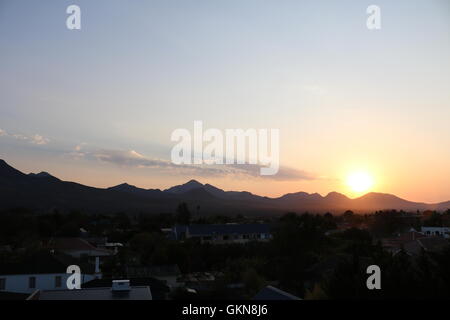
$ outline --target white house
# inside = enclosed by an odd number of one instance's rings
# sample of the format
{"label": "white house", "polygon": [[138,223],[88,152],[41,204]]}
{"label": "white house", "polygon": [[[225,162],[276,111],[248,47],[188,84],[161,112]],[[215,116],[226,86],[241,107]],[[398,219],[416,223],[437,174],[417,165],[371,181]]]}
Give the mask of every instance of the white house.
{"label": "white house", "polygon": [[440,236],[449,239],[450,237],[450,228],[448,227],[422,227],[421,230],[424,235],[429,236]]}
{"label": "white house", "polygon": [[[41,274],[31,273],[29,274],[0,275],[0,291],[19,293],[31,293],[38,289],[43,290],[67,290],[66,282],[70,274],[64,273],[55,273]],[[96,275],[81,274],[81,282],[84,283],[96,278]]]}
{"label": "white house", "polygon": [[[58,255],[47,253],[40,253],[24,258],[24,261],[13,263],[2,263],[0,267],[0,291],[19,293],[31,293],[38,289],[43,290],[63,290],[67,289],[67,280],[70,275],[66,273],[67,267],[74,264],[78,265],[78,261],[66,256]],[[101,278],[101,274],[95,272],[96,267],[92,265],[80,264],[81,274],[81,284],[97,278]]]}

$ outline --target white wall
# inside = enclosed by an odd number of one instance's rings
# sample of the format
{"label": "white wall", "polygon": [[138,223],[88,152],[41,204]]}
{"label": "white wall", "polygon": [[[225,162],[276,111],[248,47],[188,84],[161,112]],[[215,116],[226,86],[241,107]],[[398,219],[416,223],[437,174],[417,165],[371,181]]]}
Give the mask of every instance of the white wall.
{"label": "white wall", "polygon": [[[6,285],[4,291],[19,293],[33,293],[36,289],[47,290],[62,290],[67,289],[66,282],[70,274],[65,273],[59,274],[40,274],[18,275],[0,275],[0,279],[6,279]],[[87,275],[81,274],[81,283],[85,283],[96,278],[92,275]],[[29,277],[36,277],[36,283],[35,288],[29,288]],[[56,289],[55,285],[55,276],[61,276],[61,287]]]}
{"label": "white wall", "polygon": [[422,233],[428,236],[436,236],[436,232],[439,232],[439,235],[444,237],[445,238],[450,238],[450,228],[446,227],[422,227],[421,229]]}

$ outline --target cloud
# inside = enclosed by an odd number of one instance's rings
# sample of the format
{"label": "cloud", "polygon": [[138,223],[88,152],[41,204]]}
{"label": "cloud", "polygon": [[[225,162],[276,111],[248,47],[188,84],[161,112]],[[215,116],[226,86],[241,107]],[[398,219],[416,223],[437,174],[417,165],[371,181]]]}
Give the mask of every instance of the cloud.
{"label": "cloud", "polygon": [[50,140],[49,139],[37,134],[32,136],[31,136],[29,140],[31,143],[39,145],[44,145],[48,143],[49,143]]}
{"label": "cloud", "polygon": [[9,133],[2,129],[0,129],[0,136],[4,136],[13,138],[20,141],[25,141],[33,144],[40,145],[44,145],[49,143],[50,141],[51,140],[38,134],[28,136],[28,135],[19,134],[15,133]]}
{"label": "cloud", "polygon": [[318,179],[318,177],[308,172],[287,167],[280,167],[277,174],[270,176],[260,176],[260,170],[261,166],[254,164],[235,164],[213,165],[214,164],[190,165],[186,164],[178,165],[174,164],[170,161],[166,160],[147,157],[133,150],[121,150],[97,149],[90,151],[84,150],[79,144],[70,155],[76,158],[81,158],[94,159],[102,162],[114,164],[122,167],[155,169],[172,173],[191,175],[202,177],[214,177],[237,176],[245,178],[257,178],[284,181],[313,180]]}
{"label": "cloud", "polygon": [[288,181],[311,180],[315,180],[319,178],[312,173],[306,171],[288,167],[284,166],[280,166],[278,172],[274,175],[270,175],[262,176],[260,169],[265,166],[254,164],[227,164],[226,167],[232,168],[233,173],[257,178],[268,179],[280,181]]}

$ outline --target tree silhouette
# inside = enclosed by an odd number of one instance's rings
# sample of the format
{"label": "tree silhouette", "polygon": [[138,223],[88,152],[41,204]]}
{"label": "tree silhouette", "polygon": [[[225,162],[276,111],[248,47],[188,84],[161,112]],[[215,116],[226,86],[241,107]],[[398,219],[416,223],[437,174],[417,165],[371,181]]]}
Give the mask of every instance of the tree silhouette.
{"label": "tree silhouette", "polygon": [[187,205],[185,202],[183,202],[178,205],[176,212],[176,220],[178,224],[182,224],[187,225],[189,224],[191,219],[191,215]]}

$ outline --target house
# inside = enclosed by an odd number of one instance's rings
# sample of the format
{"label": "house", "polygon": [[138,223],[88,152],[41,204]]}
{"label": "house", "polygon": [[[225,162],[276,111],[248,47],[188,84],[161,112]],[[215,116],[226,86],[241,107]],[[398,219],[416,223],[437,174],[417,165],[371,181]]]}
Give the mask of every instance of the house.
{"label": "house", "polygon": [[284,291],[272,286],[267,286],[261,290],[254,296],[252,300],[267,300],[271,301],[282,300],[302,300],[302,299]]}
{"label": "house", "polygon": [[97,246],[100,248],[104,248],[108,250],[114,252],[112,253],[117,254],[120,248],[122,248],[125,246],[121,243],[117,242],[106,242],[105,244]]}
{"label": "house", "polygon": [[98,287],[70,290],[37,290],[26,300],[151,300],[153,299],[151,291],[148,286],[131,286],[129,280],[113,280],[111,286],[107,287]]}
{"label": "house", "polygon": [[385,238],[381,240],[382,246],[387,250],[393,253],[394,253],[398,251],[407,243],[426,237],[423,233],[418,232],[414,229],[412,228],[407,232],[401,233],[396,236],[398,237]]}
{"label": "house", "polygon": [[181,272],[177,264],[172,265],[156,265],[148,267],[126,267],[127,277],[130,278],[142,278],[149,277],[157,279],[165,282],[170,289],[173,289],[179,287],[184,286],[184,282],[180,282]]}
{"label": "house", "polygon": [[207,291],[211,290],[215,285],[218,278],[223,277],[223,273],[219,272],[194,272],[196,273],[185,274],[181,277],[180,282],[184,283],[186,287],[195,290],[196,292]]}
{"label": "house", "polygon": [[439,252],[445,249],[450,245],[449,241],[441,237],[423,237],[425,238],[420,238],[413,241],[407,243],[403,245],[403,248],[407,254],[412,255],[419,255],[422,251],[429,252]]}
{"label": "house", "polygon": [[[403,249],[408,255],[419,255],[422,251],[429,252],[438,252],[446,248],[450,243],[442,233],[442,228],[431,228],[425,227],[421,229],[423,232],[418,232],[412,228],[407,232],[400,234],[396,237],[382,239],[382,244],[384,248],[394,254],[396,254]],[[435,229],[439,229],[440,234],[438,237]]]}
{"label": "house", "polygon": [[178,240],[191,239],[195,239],[203,243],[221,244],[236,243],[245,243],[251,241],[268,241],[272,239],[271,228],[270,224],[262,224],[257,223],[253,224],[215,224],[211,225],[205,224],[199,224],[183,226],[175,226],[173,229],[173,239]]}
{"label": "house", "polygon": [[181,241],[186,239],[186,234],[188,227],[187,225],[176,225],[172,228],[172,232],[168,234],[168,237],[173,240]]}
{"label": "house", "polygon": [[19,293],[31,293],[37,289],[48,290],[63,290],[67,288],[66,283],[70,274],[66,273],[68,265],[79,265],[82,272],[81,279],[82,283],[89,281],[101,276],[101,274],[95,272],[95,266],[88,264],[80,264],[78,260],[72,258],[72,257],[61,254],[52,254],[48,252],[40,252],[24,258],[21,262],[0,263],[0,292]]}
{"label": "house", "polygon": [[78,259],[86,258],[88,262],[93,263],[97,266],[96,273],[100,273],[100,267],[103,262],[105,258],[107,258],[116,254],[116,251],[110,250],[103,248],[97,247],[93,245],[85,239],[79,238],[52,238],[47,245],[49,249],[55,252],[60,252]]}
{"label": "house", "polygon": [[61,252],[76,258],[81,258],[82,256],[93,257],[103,257],[110,256],[114,255],[114,252],[110,250],[96,247],[86,240],[81,238],[53,238],[49,241],[48,246],[49,248],[56,251]]}
{"label": "house", "polygon": [[439,236],[448,239],[450,238],[450,228],[448,227],[422,227],[421,230],[424,235],[429,236]]}
{"label": "house", "polygon": [[[151,290],[152,300],[167,300],[170,290],[168,286],[164,282],[154,278],[146,277],[142,277],[140,278],[127,278],[129,281],[131,287],[149,287]],[[112,286],[112,279],[95,279],[85,283],[81,285],[82,289],[93,288],[104,288]]]}

